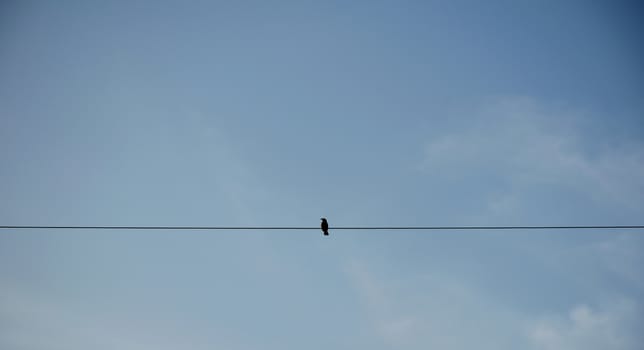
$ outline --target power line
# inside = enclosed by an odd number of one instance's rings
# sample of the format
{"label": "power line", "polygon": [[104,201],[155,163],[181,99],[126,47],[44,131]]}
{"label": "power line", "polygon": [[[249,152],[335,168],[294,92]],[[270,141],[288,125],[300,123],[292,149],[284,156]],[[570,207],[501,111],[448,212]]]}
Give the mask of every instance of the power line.
{"label": "power line", "polygon": [[[621,230],[644,229],[644,225],[578,225],[576,226],[382,226],[330,227],[329,230],[382,230],[397,231],[401,230],[418,231],[423,231],[432,230],[436,231],[447,230],[583,230],[612,229]],[[42,230],[46,229],[53,230],[63,229],[68,230],[175,230],[179,231],[188,230],[320,230],[320,227],[266,226],[51,226],[29,225],[0,225],[0,228],[5,230],[12,229],[20,230],[25,229]]]}

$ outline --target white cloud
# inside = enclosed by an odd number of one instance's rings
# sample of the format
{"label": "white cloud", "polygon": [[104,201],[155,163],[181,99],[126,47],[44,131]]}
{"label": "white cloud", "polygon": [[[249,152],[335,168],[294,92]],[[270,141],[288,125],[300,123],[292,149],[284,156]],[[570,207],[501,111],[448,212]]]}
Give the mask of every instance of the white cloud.
{"label": "white cloud", "polygon": [[454,349],[484,349],[585,350],[605,349],[618,350],[636,350],[644,340],[636,328],[642,315],[636,302],[622,297],[609,298],[606,303],[599,306],[580,304],[567,311],[547,315],[539,309],[528,307],[522,310],[505,304],[499,298],[489,294],[484,290],[448,274],[433,272],[412,277],[407,280],[375,273],[376,269],[366,263],[353,261],[346,269],[354,284],[357,292],[364,300],[364,306],[369,318],[373,336],[388,347],[403,347],[409,349],[443,348]]}
{"label": "white cloud", "polygon": [[518,315],[487,297],[479,290],[456,280],[446,275],[433,273],[414,277],[407,280],[398,280],[373,273],[373,269],[363,262],[354,262],[347,267],[347,272],[353,281],[357,292],[363,299],[365,308],[371,324],[373,335],[388,347],[403,347],[409,349],[443,348],[454,349],[511,349],[515,345],[521,343],[521,320]]}
{"label": "white cloud", "polygon": [[594,309],[586,305],[579,305],[571,309],[567,315],[563,316],[559,315],[540,320],[531,327],[529,335],[536,349],[551,350],[596,350],[604,349],[619,350],[633,350],[641,348],[641,343],[644,339],[635,335],[632,331],[632,327],[636,319],[636,306],[632,301],[615,301],[603,310]]}
{"label": "white cloud", "polygon": [[644,238],[637,233],[633,234],[615,232],[615,233],[600,241],[581,246],[576,250],[563,252],[573,259],[579,259],[583,261],[593,261],[597,266],[601,266],[612,278],[616,277],[641,291],[644,291],[644,273],[642,273],[642,266],[644,266],[644,256],[642,249],[644,246]]}

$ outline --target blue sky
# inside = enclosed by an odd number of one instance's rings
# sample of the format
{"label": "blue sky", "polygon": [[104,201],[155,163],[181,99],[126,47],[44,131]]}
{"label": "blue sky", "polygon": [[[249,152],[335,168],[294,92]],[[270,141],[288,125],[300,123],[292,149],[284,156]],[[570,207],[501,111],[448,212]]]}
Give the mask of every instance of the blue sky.
{"label": "blue sky", "polygon": [[[325,215],[333,226],[388,225],[592,225],[643,224],[644,212],[644,52],[640,38],[642,9],[631,1],[521,1],[183,2],[4,2],[0,7],[0,219],[2,225],[255,225],[316,226]],[[446,232],[331,231],[329,239],[316,232],[250,232],[4,231],[0,233],[0,347],[4,349],[297,349],[360,348],[385,349],[639,349],[644,340],[637,325],[644,323],[644,237],[640,231]]]}

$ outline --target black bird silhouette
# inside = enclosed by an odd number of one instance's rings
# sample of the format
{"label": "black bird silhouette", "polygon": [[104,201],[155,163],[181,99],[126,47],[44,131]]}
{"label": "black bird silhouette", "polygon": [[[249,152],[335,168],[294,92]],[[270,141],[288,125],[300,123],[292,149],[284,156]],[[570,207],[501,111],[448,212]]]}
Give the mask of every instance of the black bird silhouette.
{"label": "black bird silhouette", "polygon": [[322,222],[321,223],[321,229],[326,237],[327,236],[329,235],[328,229],[329,229],[328,223],[326,218],[321,218]]}

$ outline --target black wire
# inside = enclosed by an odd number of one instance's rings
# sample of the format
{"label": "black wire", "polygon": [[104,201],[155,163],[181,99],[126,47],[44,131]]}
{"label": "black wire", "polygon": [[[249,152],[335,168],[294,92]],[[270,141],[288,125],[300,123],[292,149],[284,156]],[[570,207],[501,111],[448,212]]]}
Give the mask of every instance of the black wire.
{"label": "black wire", "polygon": [[[329,230],[388,230],[392,231],[403,230],[415,230],[419,231],[424,230],[571,230],[594,229],[616,229],[620,230],[637,229],[644,229],[644,225],[614,225],[594,226],[589,226],[381,226],[369,227],[365,226],[351,227],[330,227]],[[27,225],[0,225],[0,229],[33,229],[37,230],[44,229],[65,229],[74,230],[78,229],[91,230],[320,230],[320,227],[285,227],[263,226],[159,226],[49,226]]]}

